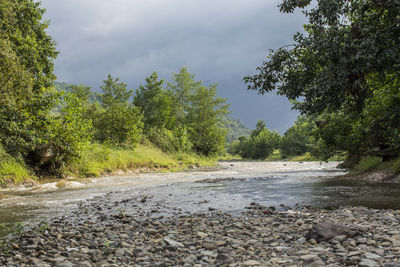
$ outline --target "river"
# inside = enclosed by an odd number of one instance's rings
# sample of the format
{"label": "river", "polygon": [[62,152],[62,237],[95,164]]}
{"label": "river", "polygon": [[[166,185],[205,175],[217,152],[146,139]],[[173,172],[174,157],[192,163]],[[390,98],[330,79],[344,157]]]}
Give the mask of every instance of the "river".
{"label": "river", "polygon": [[[231,212],[239,211],[252,202],[257,202],[267,206],[274,206],[278,208],[282,205],[288,206],[305,205],[315,207],[362,206],[373,208],[385,208],[400,209],[400,184],[380,184],[356,181],[340,178],[345,172],[336,168],[338,162],[221,162],[221,169],[214,171],[197,171],[169,173],[148,173],[69,180],[61,183],[56,181],[48,182],[32,188],[0,189],[0,223],[22,222],[39,220],[43,218],[68,215],[78,208],[82,208],[84,202],[95,202],[100,206],[107,204],[111,213],[117,210],[142,216],[151,216],[172,215],[176,212],[203,212],[216,209]],[[128,205],[121,207],[121,203],[130,198],[136,198],[152,204],[142,208],[132,207]]]}

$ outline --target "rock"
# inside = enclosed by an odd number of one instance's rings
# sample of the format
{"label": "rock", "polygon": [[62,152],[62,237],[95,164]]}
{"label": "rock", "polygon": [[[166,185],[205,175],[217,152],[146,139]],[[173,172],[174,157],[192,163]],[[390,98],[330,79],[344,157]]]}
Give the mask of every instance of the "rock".
{"label": "rock", "polygon": [[374,260],[378,260],[382,258],[381,256],[374,253],[367,252],[364,254],[364,258],[365,257],[368,259]]}
{"label": "rock", "polygon": [[194,255],[190,255],[186,257],[183,261],[185,263],[191,265],[197,261],[197,257]]}
{"label": "rock", "polygon": [[207,234],[199,231],[195,234],[202,239],[206,238],[207,236],[208,238],[208,234]]}
{"label": "rock", "polygon": [[208,250],[213,250],[217,248],[217,247],[214,243],[208,242],[203,242],[202,245],[202,247]]}
{"label": "rock", "polygon": [[325,265],[323,261],[322,260],[318,260],[313,262],[308,266],[311,267],[324,267]]}
{"label": "rock", "polygon": [[150,235],[156,235],[158,232],[156,229],[152,228],[147,228],[146,232]]}
{"label": "rock", "polygon": [[162,239],[169,245],[173,247],[184,247],[184,245],[183,244],[172,239],[167,236]]}
{"label": "rock", "polygon": [[379,265],[374,261],[369,259],[364,259],[362,260],[361,260],[358,266],[361,267],[374,267]]}
{"label": "rock", "polygon": [[300,256],[300,259],[306,263],[307,264],[309,264],[316,261],[320,261],[321,259],[317,256],[319,255],[311,254],[308,254]]}
{"label": "rock", "polygon": [[50,142],[39,145],[33,153],[33,159],[36,163],[41,164],[42,164],[46,163],[55,158],[59,154],[60,148],[53,142]]}
{"label": "rock", "polygon": [[66,247],[67,252],[79,252],[79,249],[77,248]]}
{"label": "rock", "polygon": [[66,262],[59,263],[55,266],[58,267],[71,267],[76,266],[70,262],[66,261]]}
{"label": "rock", "polygon": [[248,260],[242,263],[244,264],[242,265],[247,266],[256,266],[260,265],[260,262],[259,262],[255,260]]}
{"label": "rock", "polygon": [[337,235],[339,236],[335,236],[332,240],[333,240],[337,241],[341,243],[347,239],[347,236],[345,235]]}
{"label": "rock", "polygon": [[352,237],[352,234],[353,235],[351,231],[348,227],[344,225],[327,222],[323,222],[316,225],[306,234],[305,238],[308,240],[313,239],[317,241],[318,242],[324,241],[328,241],[333,238],[339,236],[343,235],[347,237]]}
{"label": "rock", "polygon": [[225,262],[229,259],[226,255],[222,254],[218,254],[216,258],[216,261],[220,263],[224,263]]}

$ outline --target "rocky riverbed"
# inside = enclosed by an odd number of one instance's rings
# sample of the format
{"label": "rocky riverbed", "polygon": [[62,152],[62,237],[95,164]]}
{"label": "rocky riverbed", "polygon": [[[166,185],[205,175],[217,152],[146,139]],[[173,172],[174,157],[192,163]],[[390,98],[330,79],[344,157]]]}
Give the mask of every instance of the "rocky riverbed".
{"label": "rocky riverbed", "polygon": [[[400,211],[367,209],[362,207],[344,207],[330,210],[301,207],[266,207],[253,202],[240,212],[232,213],[222,212],[212,206],[203,212],[174,209],[174,214],[151,196],[140,195],[111,202],[105,197],[79,203],[78,208],[66,216],[55,218],[26,230],[17,238],[11,242],[9,248],[1,251],[0,266],[57,266],[61,267],[76,266],[314,266],[400,266]],[[318,242],[314,239],[306,240],[305,236],[315,224],[329,222],[346,226],[356,234],[348,236],[339,235],[327,241]],[[133,207],[126,212],[126,206]],[[207,199],[202,204],[207,207]]]}

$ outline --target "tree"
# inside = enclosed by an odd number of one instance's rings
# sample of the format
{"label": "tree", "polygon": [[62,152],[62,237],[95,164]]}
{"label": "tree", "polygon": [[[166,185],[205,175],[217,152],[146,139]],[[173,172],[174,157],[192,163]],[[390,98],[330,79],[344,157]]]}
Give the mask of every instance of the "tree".
{"label": "tree", "polygon": [[173,73],[172,78],[173,82],[168,84],[169,89],[172,95],[175,109],[174,111],[176,115],[177,119],[177,123],[181,125],[185,123],[185,119],[188,108],[190,104],[190,95],[198,89],[202,85],[202,81],[195,81],[193,74],[189,73],[188,69],[185,66],[181,68],[179,73]]}
{"label": "tree", "polygon": [[[319,1],[317,6],[308,11],[303,11],[309,19],[309,24],[304,26],[307,34],[298,33],[294,35],[295,44],[283,47],[271,53],[268,61],[258,68],[259,74],[252,76],[245,77],[245,81],[249,84],[249,89],[253,89],[263,93],[277,89],[279,94],[285,95],[292,100],[297,100],[295,107],[304,113],[312,114],[321,112],[327,109],[333,111],[346,104],[360,112],[366,98],[370,96],[373,90],[369,85],[367,79],[369,75],[378,73],[383,82],[387,73],[398,73],[400,69],[400,41],[398,37],[400,33],[400,26],[397,21],[400,13],[400,6],[397,0],[380,1],[372,0],[360,0],[350,1],[340,0],[338,1]],[[303,8],[307,7],[312,1],[298,1],[284,0],[280,6],[282,12],[292,12],[296,7]]]}
{"label": "tree", "polygon": [[[343,149],[348,152],[350,156],[368,154],[377,147],[382,151],[382,143],[389,144],[390,137],[378,137],[382,131],[392,130],[397,131],[397,126],[390,127],[382,124],[379,131],[368,132],[375,135],[366,147],[356,148],[362,140],[358,139],[363,135],[356,134],[354,130],[358,123],[360,113],[367,117],[372,118],[373,114],[366,114],[366,104],[373,98],[377,98],[385,84],[392,84],[394,78],[399,76],[400,68],[400,26],[398,19],[400,15],[400,5],[398,0],[380,1],[376,0],[332,1],[318,1],[317,6],[311,6],[311,0],[300,1],[284,0],[280,6],[281,11],[289,13],[300,7],[309,20],[308,24],[304,26],[306,33],[298,33],[294,35],[295,44],[280,48],[270,53],[269,57],[258,70],[258,74],[243,78],[248,84],[249,89],[257,90],[261,93],[277,90],[278,94],[285,95],[294,103],[294,107],[304,114],[314,114],[321,115],[330,120],[325,122],[325,126],[320,128],[322,137],[327,145],[337,150]],[[392,146],[391,150],[396,150],[399,155],[400,147]],[[328,127],[339,129],[338,133],[333,133]]]}
{"label": "tree", "polygon": [[283,157],[294,156],[301,155],[307,152],[311,152],[315,143],[313,135],[314,130],[316,126],[313,119],[305,116],[299,116],[292,127],[289,128],[284,134],[281,141],[280,146],[280,151]]}
{"label": "tree", "polygon": [[189,138],[193,145],[194,151],[207,156],[211,155],[215,155],[224,151],[224,148],[226,132],[223,125],[224,115],[229,113],[228,108],[230,104],[226,104],[227,99],[218,97],[216,92],[217,86],[216,84],[208,86],[210,87],[201,86],[189,96],[190,104],[187,109],[187,121],[189,132]]}
{"label": "tree", "polygon": [[81,84],[79,85],[71,84],[68,91],[73,94],[79,99],[83,101],[81,102],[86,105],[87,105],[93,96],[93,91],[92,93],[91,88],[92,87]]}
{"label": "tree", "polygon": [[115,78],[115,79],[109,74],[106,80],[103,81],[103,85],[100,86],[102,93],[100,96],[100,100],[103,107],[107,108],[116,104],[127,104],[129,99],[132,95],[132,90],[127,90],[126,86],[128,86],[124,83],[119,81],[119,78]]}
{"label": "tree", "polygon": [[235,144],[234,150],[235,154],[239,154],[242,158],[259,159],[264,159],[273,153],[273,151],[279,147],[280,139],[281,138],[279,134],[273,131],[270,131],[266,126],[265,122],[261,120],[257,122],[256,127],[251,133],[248,138],[244,136],[239,138],[239,143]]}
{"label": "tree", "polygon": [[85,105],[84,100],[76,94],[72,93],[68,93],[63,96],[63,102],[61,108],[60,113],[53,118],[50,125],[50,140],[56,143],[60,151],[56,164],[60,165],[64,162],[69,163],[80,159],[84,150],[89,144],[92,137],[92,121],[85,116],[87,112],[87,105]]}
{"label": "tree", "polygon": [[162,89],[163,80],[158,81],[158,75],[155,71],[148,77],[146,77],[146,83],[143,87],[142,85],[136,90],[135,95],[133,100],[133,104],[140,109],[143,115],[143,119],[145,130],[147,131],[151,128],[163,129],[164,128],[170,129],[172,126],[174,121],[174,117],[172,113],[172,101],[171,97],[167,92]]}
{"label": "tree", "polygon": [[119,82],[118,78],[114,79],[110,74],[107,79],[103,81],[103,85],[101,87],[103,93],[99,95],[101,105],[103,109],[100,113],[100,118],[95,121],[96,135],[95,133],[96,139],[102,142],[107,142],[112,145],[117,146],[124,145],[135,146],[141,137],[143,127],[142,116],[139,109],[133,105],[129,105],[128,100],[132,94],[132,90],[127,90],[125,83]]}
{"label": "tree", "polygon": [[40,4],[30,0],[13,1],[5,0],[0,3],[0,107],[0,141],[7,152],[20,159],[24,158],[41,143],[48,142],[49,111],[54,107],[56,97],[51,88],[52,82],[55,78],[53,71],[53,61],[57,55],[54,41],[45,33],[48,23],[41,20],[45,10],[40,8]]}

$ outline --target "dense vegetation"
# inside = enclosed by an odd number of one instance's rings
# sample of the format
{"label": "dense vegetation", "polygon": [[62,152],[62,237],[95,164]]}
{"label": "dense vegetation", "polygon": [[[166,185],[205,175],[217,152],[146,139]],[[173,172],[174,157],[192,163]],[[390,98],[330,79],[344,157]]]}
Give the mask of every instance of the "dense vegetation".
{"label": "dense vegetation", "polygon": [[[0,2],[0,176],[0,182],[9,177],[14,179],[42,173],[57,175],[73,171],[78,174],[89,175],[107,169],[117,169],[109,160],[110,155],[118,154],[128,159],[140,142],[150,147],[146,152],[158,153],[150,149],[152,145],[177,156],[175,161],[181,164],[192,162],[190,153],[197,154],[197,161],[201,161],[201,157],[215,156],[224,152],[226,130],[223,125],[229,106],[224,99],[217,96],[217,84],[206,86],[200,81],[196,81],[191,73],[184,67],[177,73],[172,74],[172,81],[164,86],[164,81],[159,79],[156,72],[147,77],[144,84],[134,91],[127,88],[126,84],[110,75],[104,80],[99,92],[95,92],[89,86],[59,83],[54,86],[53,62],[57,55],[55,43],[45,32],[49,22],[43,22],[44,10],[34,0],[5,0]],[[112,165],[95,169],[89,158],[95,158],[96,151],[105,157],[96,159],[98,164],[105,161]],[[121,168],[143,166],[137,154],[130,162],[125,162]],[[164,167],[161,159],[154,167]]]}
{"label": "dense vegetation", "polygon": [[240,155],[242,158],[259,159],[264,159],[271,155],[274,150],[279,148],[280,140],[281,138],[279,134],[275,132],[268,129],[264,121],[258,121],[255,129],[251,133],[249,137],[243,136],[239,137],[239,139],[232,144],[230,151],[231,153]]}
{"label": "dense vegetation", "polygon": [[291,13],[297,8],[301,9],[310,22],[304,26],[305,32],[294,34],[294,44],[272,51],[268,58],[258,70],[258,74],[245,77],[249,89],[257,90],[261,93],[277,90],[279,94],[287,96],[294,104],[295,108],[305,115],[317,117],[318,125],[317,133],[320,157],[327,158],[336,153],[346,153],[348,166],[355,166],[363,156],[377,156],[387,160],[398,156],[400,151],[400,83],[399,79],[400,67],[400,3],[396,0],[357,0],[353,1],[339,0],[332,0],[319,1],[314,5],[311,0],[300,1],[284,0],[280,6],[282,12]]}

